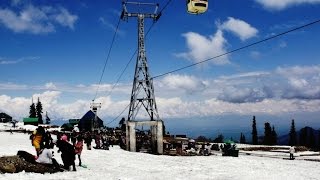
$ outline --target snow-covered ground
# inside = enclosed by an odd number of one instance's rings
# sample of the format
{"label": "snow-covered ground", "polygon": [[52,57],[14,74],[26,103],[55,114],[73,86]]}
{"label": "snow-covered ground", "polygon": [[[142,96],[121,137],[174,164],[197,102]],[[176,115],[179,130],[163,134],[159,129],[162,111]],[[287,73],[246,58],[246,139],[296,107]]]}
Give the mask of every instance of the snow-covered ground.
{"label": "snow-covered ground", "polygon": [[[237,158],[231,157],[223,157],[219,154],[208,156],[177,157],[171,156],[159,156],[141,153],[136,153],[123,151],[117,145],[108,151],[91,149],[91,151],[84,149],[82,156],[82,161],[88,168],[77,167],[77,172],[62,172],[54,174],[43,174],[27,173],[23,172],[15,174],[0,174],[0,179],[16,180],[19,179],[27,180],[60,179],[109,179],[153,179],[207,179],[260,179],[299,179],[303,180],[312,179],[320,179],[320,163],[316,162],[297,160],[291,161],[278,158],[261,157],[242,154]],[[11,155],[15,155],[18,150],[25,150],[35,155],[35,151],[31,145],[28,134],[18,133],[0,132],[0,156]],[[61,163],[60,154],[54,149],[55,158]],[[284,158],[288,154],[283,154]]]}

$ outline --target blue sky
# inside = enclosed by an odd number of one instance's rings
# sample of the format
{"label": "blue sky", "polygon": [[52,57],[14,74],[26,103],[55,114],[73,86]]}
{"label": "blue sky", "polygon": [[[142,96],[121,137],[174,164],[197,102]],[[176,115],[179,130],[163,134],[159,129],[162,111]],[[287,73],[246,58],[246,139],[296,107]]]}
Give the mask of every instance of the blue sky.
{"label": "blue sky", "polygon": [[[316,24],[309,27],[261,44],[203,64],[158,78],[154,80],[155,92],[159,113],[171,131],[182,131],[202,133],[199,129],[207,127],[214,127],[216,123],[221,123],[219,131],[230,128],[232,123],[250,127],[252,116],[256,115],[262,125],[266,121],[271,121],[280,128],[290,124],[290,119],[295,118],[298,125],[313,125],[318,128],[320,100],[320,54],[318,42],[320,42],[320,25]],[[101,73],[122,7],[120,1],[86,1],[82,0],[72,1],[44,1],[0,0],[0,111],[6,112],[19,120],[28,115],[31,99],[39,97],[52,119],[80,118],[90,107],[90,102],[94,98]],[[318,19],[320,10],[320,0],[285,0],[281,1],[255,0],[240,1],[236,0],[223,1],[213,0],[209,1],[209,10],[203,15],[191,15],[186,12],[185,2],[173,0],[165,10],[159,21],[155,24],[147,37],[146,50],[151,75],[155,76],[223,53]],[[135,57],[122,77],[117,87],[110,93],[111,88],[137,48],[137,19],[129,19],[129,22],[121,21],[96,101],[103,103],[99,115],[108,123],[129,104],[135,61]],[[147,32],[153,21],[147,19],[145,28]],[[167,1],[159,1],[161,9]],[[195,123],[200,126],[193,130]],[[150,0],[146,0],[142,2],[156,2]],[[238,119],[247,119],[247,121],[238,121]],[[122,115],[127,117],[127,111]],[[116,125],[117,121],[109,125]]]}

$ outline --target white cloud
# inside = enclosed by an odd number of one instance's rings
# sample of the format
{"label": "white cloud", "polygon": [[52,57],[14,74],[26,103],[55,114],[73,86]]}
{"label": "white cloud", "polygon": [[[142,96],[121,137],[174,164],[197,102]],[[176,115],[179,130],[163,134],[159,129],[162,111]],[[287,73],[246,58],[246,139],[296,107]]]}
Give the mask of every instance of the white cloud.
{"label": "white cloud", "polygon": [[229,17],[227,21],[222,24],[221,27],[224,30],[229,31],[236,35],[243,41],[244,41],[253,37],[257,36],[258,32],[258,30],[246,22],[242,20],[233,18],[234,17]]}
{"label": "white cloud", "polygon": [[21,4],[22,2],[22,0],[11,0],[11,5],[13,6],[17,6]]}
{"label": "white cloud", "polygon": [[272,97],[272,93],[268,89],[264,87],[260,88],[252,88],[248,87],[244,88],[229,86],[225,88],[224,88],[220,95],[218,97],[219,100],[222,100],[228,102],[236,103],[255,102],[259,102],[265,99]]}
{"label": "white cloud", "polygon": [[0,9],[0,24],[2,24],[9,29],[10,29],[17,33],[21,33],[25,32],[35,34],[41,34],[53,32],[55,31],[55,24],[59,24],[59,25],[68,27],[72,29],[74,28],[74,24],[78,18],[77,16],[69,13],[69,11],[64,8],[44,7],[38,7],[31,5],[27,5],[29,6],[24,7],[21,11],[16,13],[15,11],[7,8],[3,9]]}
{"label": "white cloud", "polygon": [[206,87],[207,83],[207,82],[196,78],[192,76],[184,75],[169,75],[165,77],[159,82],[156,82],[156,84],[159,88],[164,89],[172,90],[177,91],[184,91],[188,93],[190,93],[196,91],[201,91]]}
{"label": "white cloud", "polygon": [[[176,54],[178,57],[182,57],[192,61],[196,63],[216,56],[223,54],[227,52],[226,49],[227,40],[223,37],[223,31],[219,30],[212,36],[208,37],[208,38],[199,34],[194,32],[189,32],[182,35],[186,38],[186,39],[189,52]],[[209,62],[211,62],[215,64],[226,64],[230,63],[228,59],[228,55],[222,57],[214,59]]]}
{"label": "white cloud", "polygon": [[61,7],[59,9],[60,13],[54,14],[53,17],[55,18],[56,22],[57,22],[63,26],[69,27],[70,29],[74,29],[74,25],[78,18],[78,16],[74,15],[73,15],[66,9]]}
{"label": "white cloud", "polygon": [[253,37],[257,36],[258,30],[246,22],[235,18],[229,17],[228,20],[220,25],[217,31],[214,35],[207,37],[202,35],[195,32],[188,32],[183,34],[186,40],[186,44],[188,48],[188,52],[174,54],[178,57],[181,57],[192,61],[196,63],[210,59],[211,62],[216,65],[222,65],[230,63],[228,54],[214,59],[211,59],[217,56],[227,53],[227,41],[224,36],[224,31],[229,31],[239,37],[243,41]]}
{"label": "white cloud", "polygon": [[24,90],[28,89],[28,86],[26,85],[22,85],[10,83],[0,83],[0,90]]}
{"label": "white cloud", "polygon": [[261,57],[261,53],[258,51],[251,51],[250,53],[250,57],[254,59],[259,59]]}
{"label": "white cloud", "polygon": [[[198,77],[185,75],[170,75],[155,81],[156,100],[159,110],[160,116],[164,118],[177,118],[190,117],[209,116],[225,114],[239,114],[243,115],[258,114],[277,114],[301,112],[318,112],[320,103],[320,66],[305,66],[281,67],[269,72],[260,71],[235,74],[204,80]],[[95,85],[62,85],[58,83],[49,82],[43,85],[35,86],[19,85],[10,83],[0,84],[0,89],[2,93],[6,90],[40,90],[45,92],[33,95],[35,102],[39,96],[44,107],[44,111],[48,111],[52,118],[61,118],[65,119],[72,118],[79,118],[90,109],[90,101],[87,96],[82,97],[75,94],[79,92],[86,93],[93,93],[96,91],[86,92]],[[95,102],[102,102],[102,107],[98,114],[102,118],[116,117],[129,103],[131,89],[131,85],[127,84],[121,84],[110,97],[105,93],[100,93]],[[4,111],[19,117],[27,116],[32,97],[12,97],[5,95],[0,95],[0,111]],[[64,102],[69,93],[75,97],[70,98],[68,102]],[[110,85],[107,85],[101,89],[110,89]],[[126,116],[128,111],[127,109],[122,116]],[[52,91],[46,91],[55,88],[58,90]],[[126,91],[121,89],[126,87]]]}
{"label": "white cloud", "polygon": [[0,58],[0,65],[6,65],[13,64],[17,64],[27,60],[37,60],[41,58],[38,57],[22,57],[24,58],[20,58],[17,60],[5,60],[5,58]]}
{"label": "white cloud", "polygon": [[254,0],[264,6],[266,9],[277,10],[281,10],[291,6],[303,4],[315,4],[320,3],[320,0]]}
{"label": "white cloud", "polygon": [[46,89],[53,90],[57,89],[56,85],[54,83],[50,82],[48,83],[46,83],[45,86]]}
{"label": "white cloud", "polygon": [[266,99],[262,101],[258,102],[249,102],[240,104],[236,103],[222,101],[215,99],[209,99],[205,101],[183,101],[179,98],[165,99],[158,99],[158,103],[159,111],[160,115],[164,118],[180,118],[203,117],[207,117],[219,115],[233,114],[238,115],[266,114],[271,115],[276,115],[292,113],[297,112],[303,113],[304,112],[310,113],[311,112],[317,112],[320,110],[316,107],[320,105],[320,100],[303,101],[297,100],[282,100]]}
{"label": "white cloud", "polygon": [[126,33],[118,28],[117,30],[116,26],[115,26],[111,23],[106,20],[105,18],[101,17],[99,17],[99,21],[100,23],[113,31],[117,31],[117,34],[121,35],[119,36],[124,36],[125,34]]}

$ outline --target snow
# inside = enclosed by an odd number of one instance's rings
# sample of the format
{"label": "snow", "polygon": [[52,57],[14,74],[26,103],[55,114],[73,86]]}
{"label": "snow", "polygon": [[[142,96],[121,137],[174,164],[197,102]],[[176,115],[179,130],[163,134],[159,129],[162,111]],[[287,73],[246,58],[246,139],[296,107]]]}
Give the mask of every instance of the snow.
{"label": "snow", "polygon": [[[183,180],[188,179],[221,179],[225,180],[232,179],[248,180],[259,179],[299,179],[303,180],[314,179],[320,179],[320,175],[319,170],[320,166],[320,162],[307,161],[300,159],[292,161],[282,159],[289,156],[287,153],[277,152],[266,152],[250,151],[250,153],[258,153],[259,156],[245,154],[247,153],[242,150],[238,157],[222,157],[220,151],[211,156],[191,156],[191,157],[156,155],[130,152],[122,150],[117,146],[113,146],[109,151],[92,149],[91,151],[84,148],[82,155],[82,162],[89,167],[85,168],[77,166],[77,171],[63,172],[52,174],[45,174],[27,173],[23,172],[14,174],[0,174],[0,179],[13,180],[21,179],[26,180],[60,179],[65,180],[78,179],[76,180],[99,179],[137,179],[142,180],[155,179],[179,179]],[[28,134],[18,133],[0,132],[0,156],[15,155],[19,149],[35,154],[35,150],[31,144]],[[54,148],[54,156],[60,164],[62,163],[59,152]],[[320,156],[309,156],[307,158],[317,159]],[[265,157],[274,155],[276,157]],[[78,159],[75,163],[78,164]]]}

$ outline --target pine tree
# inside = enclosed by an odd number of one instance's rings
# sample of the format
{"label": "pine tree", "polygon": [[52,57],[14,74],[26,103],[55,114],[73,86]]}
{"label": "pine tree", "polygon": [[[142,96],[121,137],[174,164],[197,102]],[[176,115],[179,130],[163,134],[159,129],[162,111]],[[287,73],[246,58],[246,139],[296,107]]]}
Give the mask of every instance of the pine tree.
{"label": "pine tree", "polygon": [[315,148],[315,138],[314,133],[312,128],[310,128],[309,131],[308,135],[309,133],[309,135],[307,139],[309,140],[307,143],[307,147],[311,148]]}
{"label": "pine tree", "polygon": [[272,145],[272,132],[270,124],[267,122],[265,124],[265,129],[264,133],[263,144],[268,145]]}
{"label": "pine tree", "polygon": [[239,142],[242,144],[243,140],[243,135],[241,131],[240,138]]}
{"label": "pine tree", "polygon": [[307,127],[303,128],[300,130],[299,143],[300,146],[307,146],[307,128],[305,128]]}
{"label": "pine tree", "polygon": [[46,124],[50,124],[51,120],[48,116],[46,111]]}
{"label": "pine tree", "polygon": [[320,128],[318,131],[318,145],[317,148],[318,146],[318,151],[320,151]]}
{"label": "pine tree", "polygon": [[297,137],[296,132],[294,119],[292,119],[291,128],[290,127],[289,138],[289,145],[292,146],[298,145],[297,144]]}
{"label": "pine tree", "polygon": [[38,123],[41,124],[43,124],[42,113],[43,113],[42,110],[43,110],[42,107],[42,102],[41,104],[39,97],[38,100],[36,107],[36,114],[38,119]]}
{"label": "pine tree", "polygon": [[224,139],[224,136],[221,134],[219,134],[218,137],[217,137],[214,139],[214,143],[222,143]]}
{"label": "pine tree", "polygon": [[243,144],[247,143],[246,142],[246,140],[244,135],[241,131],[240,139],[240,143]]}
{"label": "pine tree", "polygon": [[246,139],[244,133],[243,136],[243,144],[246,144]]}
{"label": "pine tree", "polygon": [[258,138],[256,124],[255,116],[253,116],[252,131],[252,143],[253,145],[257,145],[258,143]]}
{"label": "pine tree", "polygon": [[32,118],[36,118],[36,111],[35,104],[33,102],[33,98],[32,100],[32,104],[30,106],[29,117]]}
{"label": "pine tree", "polygon": [[277,145],[277,134],[274,127],[273,125],[271,134],[272,138],[272,145]]}

